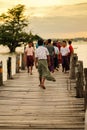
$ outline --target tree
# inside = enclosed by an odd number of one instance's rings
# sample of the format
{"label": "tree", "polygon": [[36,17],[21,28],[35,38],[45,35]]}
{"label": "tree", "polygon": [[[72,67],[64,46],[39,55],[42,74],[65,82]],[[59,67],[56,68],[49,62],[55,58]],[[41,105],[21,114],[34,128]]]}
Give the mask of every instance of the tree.
{"label": "tree", "polygon": [[28,22],[25,16],[24,17],[25,6],[20,4],[11,9],[8,9],[8,10],[7,14],[2,14],[0,17],[1,24],[0,25],[0,44],[7,45],[9,47],[10,51],[11,52],[15,52],[16,47],[20,46],[21,41],[22,42],[25,42],[28,37],[28,34],[27,33],[23,31],[26,26],[28,26]]}
{"label": "tree", "polygon": [[34,40],[36,40],[43,39],[43,38],[36,34],[35,36],[34,34]]}

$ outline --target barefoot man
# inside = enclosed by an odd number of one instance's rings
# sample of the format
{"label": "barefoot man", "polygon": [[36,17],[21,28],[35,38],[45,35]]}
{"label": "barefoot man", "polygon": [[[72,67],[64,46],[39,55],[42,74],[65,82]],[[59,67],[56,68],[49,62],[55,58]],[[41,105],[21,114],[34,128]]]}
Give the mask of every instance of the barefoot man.
{"label": "barefoot man", "polygon": [[41,38],[38,42],[38,47],[35,52],[35,63],[36,69],[38,65],[39,78],[40,84],[39,86],[43,88],[44,90],[45,88],[44,84],[45,80],[46,79],[50,81],[54,81],[55,82],[56,81],[54,77],[53,76],[52,77],[50,72],[48,68],[48,67],[50,64],[49,53],[46,47],[43,46],[43,41]]}

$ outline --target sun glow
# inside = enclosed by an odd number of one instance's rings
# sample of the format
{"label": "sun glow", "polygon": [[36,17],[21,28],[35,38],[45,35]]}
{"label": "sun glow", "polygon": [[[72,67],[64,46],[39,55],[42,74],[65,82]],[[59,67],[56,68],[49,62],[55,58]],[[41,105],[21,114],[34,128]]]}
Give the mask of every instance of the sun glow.
{"label": "sun glow", "polygon": [[0,0],[0,14],[3,13],[7,13],[5,12],[9,11],[7,10],[12,8],[18,4],[26,5],[25,6],[25,14],[30,21],[29,28],[29,29],[33,30],[33,32],[37,33],[42,36],[45,37],[70,37],[83,36],[87,36],[87,31],[86,33],[87,27],[87,0],[51,0],[15,0]]}

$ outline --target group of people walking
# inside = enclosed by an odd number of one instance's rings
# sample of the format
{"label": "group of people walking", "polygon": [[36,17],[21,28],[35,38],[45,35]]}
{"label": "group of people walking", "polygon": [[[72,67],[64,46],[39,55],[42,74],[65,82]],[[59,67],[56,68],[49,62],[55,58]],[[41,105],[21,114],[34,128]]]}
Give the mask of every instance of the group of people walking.
{"label": "group of people walking", "polygon": [[60,61],[62,65],[62,71],[65,72],[69,70],[70,62],[70,58],[73,53],[73,48],[71,44],[72,44],[72,41],[68,41],[69,46],[67,46],[67,42],[65,40],[61,42],[61,44],[55,41],[53,41],[53,44],[51,39],[46,40],[48,41],[44,41],[41,39],[39,40],[38,41],[38,45],[37,43],[35,50],[32,43],[33,42],[29,42],[28,44],[28,48],[27,46],[25,50],[26,59],[26,63],[28,71],[28,74],[29,72],[32,76],[32,70],[35,62],[36,69],[37,67],[39,74],[39,78],[40,84],[38,85],[44,89],[45,89],[45,84],[44,86],[45,80],[46,79],[52,81],[56,81],[54,77],[51,74],[52,72],[53,74],[56,69],[58,72]]}

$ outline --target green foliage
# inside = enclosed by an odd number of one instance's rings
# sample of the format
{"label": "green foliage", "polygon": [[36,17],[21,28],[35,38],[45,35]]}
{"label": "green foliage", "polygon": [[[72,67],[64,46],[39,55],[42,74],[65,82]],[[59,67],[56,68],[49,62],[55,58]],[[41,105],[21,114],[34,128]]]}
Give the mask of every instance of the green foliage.
{"label": "green foliage", "polygon": [[28,22],[23,13],[24,13],[25,7],[24,5],[19,5],[21,4],[18,5],[11,9],[8,9],[8,10],[7,14],[2,14],[0,17],[1,24],[0,25],[0,44],[7,45],[9,47],[10,51],[11,52],[15,52],[16,47],[20,46],[20,42],[24,42],[29,39],[27,38],[29,37],[27,33],[22,30],[28,25]]}
{"label": "green foliage", "polygon": [[34,40],[35,40],[44,39],[42,38],[38,35],[34,35]]}

